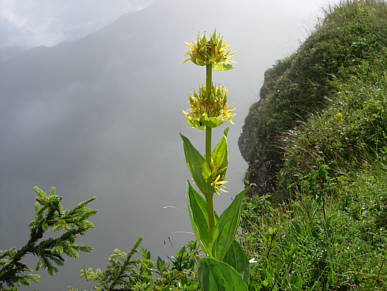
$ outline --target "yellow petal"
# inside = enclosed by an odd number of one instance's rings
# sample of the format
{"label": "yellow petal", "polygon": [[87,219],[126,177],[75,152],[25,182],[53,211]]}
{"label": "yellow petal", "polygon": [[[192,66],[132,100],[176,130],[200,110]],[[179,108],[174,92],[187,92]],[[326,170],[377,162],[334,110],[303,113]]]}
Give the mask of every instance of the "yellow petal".
{"label": "yellow petal", "polygon": [[221,182],[217,182],[217,184],[221,185],[226,184],[229,182],[227,181],[219,181]]}

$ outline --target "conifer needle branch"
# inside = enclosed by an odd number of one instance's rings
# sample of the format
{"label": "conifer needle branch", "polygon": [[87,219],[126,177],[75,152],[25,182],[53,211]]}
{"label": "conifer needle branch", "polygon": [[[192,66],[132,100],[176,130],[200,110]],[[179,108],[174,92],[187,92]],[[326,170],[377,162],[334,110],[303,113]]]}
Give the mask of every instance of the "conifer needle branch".
{"label": "conifer needle branch", "polygon": [[140,236],[134,245],[131,250],[128,254],[125,260],[119,270],[116,274],[110,285],[108,289],[108,291],[110,291],[117,290],[113,288],[117,283],[118,279],[121,278],[130,262],[131,258],[135,252],[136,252],[138,247],[142,241],[144,239],[141,237]]}

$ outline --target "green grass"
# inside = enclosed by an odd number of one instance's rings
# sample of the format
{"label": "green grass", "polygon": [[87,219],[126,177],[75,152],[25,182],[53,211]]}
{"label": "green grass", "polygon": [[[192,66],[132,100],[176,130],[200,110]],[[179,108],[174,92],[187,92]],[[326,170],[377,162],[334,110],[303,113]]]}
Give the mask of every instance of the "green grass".
{"label": "green grass", "polygon": [[299,194],[297,199],[275,210],[264,197],[255,196],[246,204],[243,212],[242,227],[244,231],[242,238],[249,257],[258,260],[257,264],[252,265],[251,272],[250,290],[386,290],[387,275],[385,258],[387,213],[385,205],[387,201],[387,161],[385,157],[372,166],[367,166],[337,179],[330,195],[325,196],[323,201],[311,195]]}
{"label": "green grass", "polygon": [[[287,133],[287,142],[284,147],[283,164],[277,175],[278,181],[276,194],[280,197],[288,197],[296,192],[319,192],[326,193],[330,191],[329,185],[324,185],[328,182],[332,183],[338,177],[347,172],[367,164],[372,164],[376,157],[387,144],[387,120],[386,73],[384,69],[387,65],[385,56],[387,50],[384,50],[384,58],[377,58],[372,61],[364,61],[351,68],[350,77],[344,82],[338,79],[330,83],[336,88],[337,92],[331,95],[329,100],[330,104],[324,109],[311,115],[308,120],[299,124],[297,128]],[[321,173],[323,167],[327,173]]]}

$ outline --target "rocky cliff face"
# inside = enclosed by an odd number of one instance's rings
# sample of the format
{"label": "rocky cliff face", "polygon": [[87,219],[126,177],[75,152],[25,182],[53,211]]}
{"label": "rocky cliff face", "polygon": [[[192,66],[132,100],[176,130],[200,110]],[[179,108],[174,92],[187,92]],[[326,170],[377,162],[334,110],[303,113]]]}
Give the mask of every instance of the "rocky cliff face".
{"label": "rocky cliff face", "polygon": [[243,158],[249,163],[249,167],[246,173],[245,180],[246,185],[250,183],[256,184],[250,189],[250,194],[254,193],[263,194],[271,193],[275,191],[275,175],[281,165],[281,157],[282,153],[280,145],[281,136],[280,131],[276,136],[268,131],[266,125],[274,121],[265,117],[270,115],[270,103],[275,93],[275,84],[285,71],[289,69],[293,56],[277,62],[273,68],[269,69],[265,72],[265,78],[264,83],[260,91],[260,100],[252,105],[243,127],[242,132],[239,138],[238,143]]}

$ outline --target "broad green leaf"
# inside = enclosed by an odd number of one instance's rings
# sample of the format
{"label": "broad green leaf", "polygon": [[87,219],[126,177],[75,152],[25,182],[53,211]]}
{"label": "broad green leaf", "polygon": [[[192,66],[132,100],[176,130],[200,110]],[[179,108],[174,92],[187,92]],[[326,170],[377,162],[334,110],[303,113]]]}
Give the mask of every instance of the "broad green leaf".
{"label": "broad green leaf", "polygon": [[223,262],[210,258],[204,258],[199,261],[198,276],[200,286],[203,291],[212,291],[216,290],[221,291],[248,291],[247,284],[243,280],[241,276],[234,268],[227,264]]}
{"label": "broad green leaf", "polygon": [[220,260],[223,260],[229,248],[234,240],[235,235],[237,231],[239,224],[241,212],[241,206],[242,200],[244,195],[247,190],[247,188],[237,195],[235,197],[233,201],[227,209],[223,212],[213,230],[214,243],[212,247],[212,256]]}
{"label": "broad green leaf", "polygon": [[213,69],[216,71],[224,71],[229,70],[235,68],[231,65],[233,64],[227,63],[217,63],[213,65]]}
{"label": "broad green leaf", "polygon": [[239,243],[235,240],[234,240],[231,245],[226,254],[223,261],[228,264],[230,265],[240,273],[244,281],[248,284],[249,274],[249,261],[243,249]]}
{"label": "broad green leaf", "polygon": [[195,148],[191,143],[188,138],[187,138],[181,134],[183,141],[184,151],[187,165],[192,175],[193,179],[195,183],[202,192],[206,195],[211,195],[215,192],[211,184],[211,171],[209,166],[206,160]]}
{"label": "broad green leaf", "polygon": [[228,163],[228,157],[227,140],[226,136],[223,136],[214,149],[212,153],[212,159],[215,167],[223,176],[226,174]]}
{"label": "broad green leaf", "polygon": [[212,236],[209,227],[208,215],[207,210],[207,205],[206,201],[202,196],[198,194],[187,180],[187,190],[186,195],[188,210],[191,222],[192,227],[195,235],[197,239],[202,246],[204,251],[206,251],[209,255],[212,241]]}

